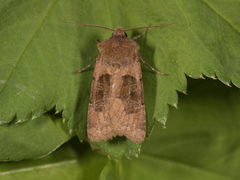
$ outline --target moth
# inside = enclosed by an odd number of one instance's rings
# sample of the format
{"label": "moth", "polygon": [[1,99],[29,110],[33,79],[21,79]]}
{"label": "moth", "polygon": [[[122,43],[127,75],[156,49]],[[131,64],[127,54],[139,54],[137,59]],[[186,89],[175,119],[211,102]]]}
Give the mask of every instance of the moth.
{"label": "moth", "polygon": [[[80,73],[96,62],[92,82],[90,100],[88,110],[87,132],[89,140],[98,142],[102,140],[107,140],[117,136],[124,136],[136,143],[140,143],[143,142],[146,134],[146,124],[145,109],[142,76],[139,59],[154,71],[159,74],[169,76],[169,75],[158,71],[145,62],[139,52],[139,45],[133,41],[142,36],[149,28],[153,28],[167,26],[175,23],[168,24],[166,25],[152,26],[133,28],[125,30],[121,27],[117,27],[115,30],[100,26],[80,24],[64,21],[64,22],[77,25],[102,28],[113,31],[112,35],[110,38],[98,43],[99,55],[94,61],[84,68],[74,73]],[[138,29],[146,29],[143,33],[131,39],[127,38],[126,31],[135,30]]]}

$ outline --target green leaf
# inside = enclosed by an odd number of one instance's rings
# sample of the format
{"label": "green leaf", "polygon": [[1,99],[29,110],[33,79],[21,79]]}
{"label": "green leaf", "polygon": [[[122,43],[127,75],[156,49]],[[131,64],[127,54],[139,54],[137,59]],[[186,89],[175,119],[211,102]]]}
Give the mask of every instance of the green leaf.
{"label": "green leaf", "polygon": [[131,140],[127,139],[124,137],[118,137],[111,140],[105,141],[103,140],[99,142],[93,142],[89,141],[93,149],[101,149],[104,153],[108,155],[110,159],[118,160],[122,158],[123,155],[125,155],[125,157],[129,158],[132,156],[136,156],[137,158],[139,154],[141,149],[141,144],[132,142]]}
{"label": "green leaf", "polygon": [[[139,0],[131,1],[75,1],[70,3],[66,0],[58,1],[41,0],[43,1],[31,0],[21,1],[7,0],[1,2],[0,11],[0,42],[1,46],[0,53],[0,123],[4,124],[12,121],[15,116],[20,123],[37,117],[55,107],[57,112],[62,111],[63,119],[67,121],[70,132],[76,131],[80,141],[86,138],[86,130],[87,112],[93,68],[76,75],[72,73],[86,66],[96,58],[98,53],[95,39],[103,40],[111,37],[111,32],[101,29],[75,26],[61,22],[61,20],[104,26],[114,28],[120,25],[126,28],[145,26],[151,23],[155,25],[177,22],[181,23],[166,27],[150,29],[146,35],[137,40],[141,48],[140,53],[149,64],[162,72],[170,74],[170,77],[161,76],[153,72],[143,64],[142,70],[143,74],[144,90],[147,118],[147,136],[149,137],[155,124],[155,120],[165,123],[168,111],[168,105],[177,106],[177,91],[186,92],[187,81],[185,75],[195,78],[200,78],[204,75],[214,78],[216,77],[228,86],[231,82],[240,88],[240,48],[239,44],[240,40],[239,32],[240,26],[239,19],[239,1],[222,2],[212,0],[198,1],[183,0],[179,1],[172,0],[166,1],[160,1],[152,0],[147,2]],[[104,151],[119,154],[119,152],[108,146]],[[129,37],[140,34],[141,30],[130,32]],[[138,152],[138,145],[133,151]],[[125,148],[127,153],[132,148]],[[124,141],[122,147],[128,144]]]}
{"label": "green leaf", "polygon": [[[49,180],[56,179],[60,180],[73,179],[98,179],[101,172],[107,162],[106,156],[96,154],[92,151],[87,144],[80,144],[78,138],[73,138],[72,140],[61,147],[53,153],[45,157],[40,159],[28,160],[18,162],[0,163],[0,179],[3,180],[16,179],[14,180],[27,179],[32,179],[39,180],[44,179]],[[91,157],[91,159],[88,158]]]}
{"label": "green leaf", "polygon": [[102,171],[100,175],[99,180],[118,180],[125,179],[127,178],[123,177],[123,172],[120,170],[122,169],[121,165],[121,161],[116,161],[110,160],[106,165]]}
{"label": "green leaf", "polygon": [[34,158],[46,155],[52,152],[62,144],[69,140],[72,136],[69,135],[68,130],[66,124],[63,124],[61,118],[51,116],[47,115],[42,115],[42,116],[34,120],[19,124],[15,124],[13,123],[0,126],[0,161],[18,161],[23,159],[27,159]]}

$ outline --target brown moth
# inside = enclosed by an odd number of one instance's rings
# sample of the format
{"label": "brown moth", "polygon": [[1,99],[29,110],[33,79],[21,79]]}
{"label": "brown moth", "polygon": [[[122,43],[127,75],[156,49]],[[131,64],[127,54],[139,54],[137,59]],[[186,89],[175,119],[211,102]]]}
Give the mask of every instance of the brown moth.
{"label": "brown moth", "polygon": [[[114,30],[109,28],[99,26],[71,23],[72,22],[63,21],[68,23],[83,26],[97,27],[107,29],[114,32],[110,38],[98,43],[99,54],[97,59],[84,68],[74,73],[82,72],[96,62],[92,83],[90,99],[88,111],[88,119],[87,126],[88,138],[92,141],[98,141],[111,139],[117,136],[124,136],[136,143],[140,143],[144,140],[146,132],[146,123],[142,76],[139,59],[154,71],[162,75],[168,76],[168,74],[161,73],[152,67],[144,61],[139,52],[139,46],[134,40],[146,33],[147,29],[171,25],[171,24],[156,26],[141,27],[129,29],[124,31],[123,27],[118,27]],[[129,40],[125,32],[136,29],[145,29],[143,33]]]}

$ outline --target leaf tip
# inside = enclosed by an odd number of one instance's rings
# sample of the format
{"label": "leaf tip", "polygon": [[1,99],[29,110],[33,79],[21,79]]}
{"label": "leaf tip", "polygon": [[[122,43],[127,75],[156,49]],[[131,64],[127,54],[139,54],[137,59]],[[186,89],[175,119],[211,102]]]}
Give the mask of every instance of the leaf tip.
{"label": "leaf tip", "polygon": [[218,79],[214,76],[210,76],[210,78],[212,78],[214,80]]}
{"label": "leaf tip", "polygon": [[163,129],[166,129],[166,121],[162,120],[163,121],[159,121],[162,123],[163,127]]}
{"label": "leaf tip", "polygon": [[61,112],[62,111],[58,111],[58,110],[54,113],[57,114]]}
{"label": "leaf tip", "polygon": [[37,115],[34,115],[36,116],[32,116],[31,120],[33,120],[41,116]]}
{"label": "leaf tip", "polygon": [[22,120],[17,120],[16,124],[22,123]]}
{"label": "leaf tip", "polygon": [[205,79],[203,75],[200,75],[201,80],[202,79]]}
{"label": "leaf tip", "polygon": [[138,150],[138,154],[140,154],[141,150],[141,146],[139,146]]}
{"label": "leaf tip", "polygon": [[176,103],[175,103],[173,105],[177,110],[178,108]]}
{"label": "leaf tip", "polygon": [[230,83],[224,83],[228,86],[231,87]]}

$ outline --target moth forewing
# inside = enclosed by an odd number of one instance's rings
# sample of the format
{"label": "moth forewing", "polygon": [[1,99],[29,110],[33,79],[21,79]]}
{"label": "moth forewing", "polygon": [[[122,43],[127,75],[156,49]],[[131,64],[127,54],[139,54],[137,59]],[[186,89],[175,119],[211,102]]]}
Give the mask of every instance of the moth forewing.
{"label": "moth forewing", "polygon": [[144,100],[143,89],[142,76],[140,64],[137,57],[136,57],[128,68],[129,69],[128,73],[122,76],[123,81],[122,83],[122,87],[120,91],[120,98],[124,105],[124,110],[123,114],[124,118],[119,118],[122,122],[118,125],[124,124],[124,128],[123,131],[125,136],[130,139],[134,142],[140,143],[144,140],[146,132],[146,128],[145,109]]}
{"label": "moth forewing", "polygon": [[110,92],[110,85],[111,77],[106,73],[106,69],[102,66],[101,53],[100,53],[97,59],[94,72],[91,91],[89,106],[88,111],[88,120],[87,127],[88,131],[88,136],[91,141],[100,141],[104,139],[109,139],[113,137],[114,135],[112,129],[104,117],[104,115],[106,111],[105,105],[109,98]]}

